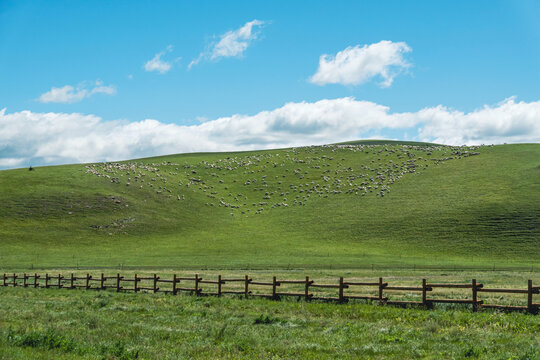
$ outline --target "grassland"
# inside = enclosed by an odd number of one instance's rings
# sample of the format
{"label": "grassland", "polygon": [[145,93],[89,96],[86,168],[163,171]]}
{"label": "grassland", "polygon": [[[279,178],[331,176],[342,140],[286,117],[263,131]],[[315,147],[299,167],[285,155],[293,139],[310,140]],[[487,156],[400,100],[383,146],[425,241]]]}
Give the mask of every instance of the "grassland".
{"label": "grassland", "polygon": [[411,359],[423,358],[430,359],[538,359],[540,355],[540,324],[535,316],[518,313],[509,314],[490,311],[474,313],[459,306],[441,306],[431,311],[351,303],[341,305],[290,300],[278,302],[261,299],[244,300],[232,297],[218,298],[181,295],[175,297],[161,294],[119,294],[109,291],[100,292],[71,290],[0,288],[0,359],[172,359],[195,358],[222,359],[377,359],[388,358]]}
{"label": "grassland", "polygon": [[[347,279],[372,280],[382,275],[387,282],[417,286],[422,277],[434,282],[469,282],[473,278],[490,286],[524,288],[527,279],[540,284],[537,262],[540,255],[540,144],[445,148],[434,144],[368,141],[316,147],[234,153],[183,154],[119,162],[45,167],[0,171],[0,267],[2,271],[90,272],[164,274],[197,272],[210,279],[221,273],[237,277],[247,273],[263,282],[275,275],[283,279],[310,278],[329,283],[344,275]],[[318,358],[540,359],[540,324],[536,316],[519,313],[508,314],[487,310],[472,314],[466,306],[437,306],[435,310],[403,309],[356,302],[341,305],[291,300],[277,301],[257,299],[222,298],[66,290],[0,287],[0,359],[136,359],[222,358],[269,359]],[[524,296],[481,293],[488,303],[524,305]],[[404,292],[399,299],[418,300],[418,294]]]}
{"label": "grassland", "polygon": [[475,147],[443,147],[426,144],[375,143],[353,143],[343,145],[235,153],[208,153],[175,155],[116,163],[57,166],[0,171],[0,261],[3,269],[99,267],[202,269],[280,269],[384,267],[389,268],[407,267],[532,268],[539,258],[540,218],[540,144],[531,144]]}

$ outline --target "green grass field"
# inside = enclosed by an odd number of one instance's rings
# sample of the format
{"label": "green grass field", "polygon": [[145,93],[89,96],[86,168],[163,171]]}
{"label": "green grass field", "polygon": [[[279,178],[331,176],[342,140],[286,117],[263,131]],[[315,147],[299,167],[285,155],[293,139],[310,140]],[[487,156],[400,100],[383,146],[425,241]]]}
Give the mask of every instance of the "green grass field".
{"label": "green grass field", "polygon": [[187,295],[171,296],[160,294],[120,294],[110,291],[103,292],[67,290],[10,288],[0,288],[0,359],[187,359],[191,358],[218,359],[418,359],[538,359],[540,355],[540,323],[535,316],[518,313],[509,314],[490,311],[475,313],[458,306],[441,306],[434,310],[421,310],[353,303],[339,305],[291,300],[279,302],[261,299],[197,297]]}
{"label": "green grass field", "polygon": [[[473,277],[492,287],[524,288],[528,278],[540,283],[538,268],[540,229],[540,144],[445,148],[434,144],[375,141],[358,141],[329,146],[233,153],[182,154],[121,162],[45,167],[0,171],[0,270],[59,273],[97,271],[148,274],[154,271],[163,274],[198,272],[209,279],[220,273],[239,276],[247,273],[265,282],[273,275],[286,279],[300,279],[306,276],[332,284],[338,276],[369,281],[381,276],[393,284],[418,286],[421,277],[430,281],[468,283]],[[473,314],[467,306],[437,306],[435,310],[406,309],[353,302],[339,305],[314,302],[180,296],[67,290],[0,287],[0,359],[181,359],[185,358],[234,359],[361,358],[438,359],[540,359],[540,327],[537,316],[520,313],[509,314],[488,310]],[[524,296],[482,293],[488,303],[524,305]],[[418,294],[404,294],[400,299],[417,300]],[[449,293],[451,297],[468,295]]]}
{"label": "green grass field", "polygon": [[56,166],[0,171],[0,263],[4,269],[20,269],[64,267],[157,267],[182,269],[355,268],[375,266],[390,268],[408,267],[531,268],[540,256],[540,144],[489,146],[469,148],[374,142],[353,142],[345,145],[234,153],[210,153],[175,155],[106,164]]}

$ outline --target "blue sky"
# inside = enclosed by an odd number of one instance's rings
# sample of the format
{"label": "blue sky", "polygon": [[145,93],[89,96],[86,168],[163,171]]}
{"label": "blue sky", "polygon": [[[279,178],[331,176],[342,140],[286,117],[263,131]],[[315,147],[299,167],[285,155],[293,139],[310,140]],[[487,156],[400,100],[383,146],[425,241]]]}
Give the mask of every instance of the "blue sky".
{"label": "blue sky", "polygon": [[334,1],[174,1],[0,1],[0,110],[0,168],[88,161],[115,160],[177,152],[253,149],[314,144],[371,137],[436,141],[458,145],[466,143],[540,142],[540,2],[531,1],[413,1]]}

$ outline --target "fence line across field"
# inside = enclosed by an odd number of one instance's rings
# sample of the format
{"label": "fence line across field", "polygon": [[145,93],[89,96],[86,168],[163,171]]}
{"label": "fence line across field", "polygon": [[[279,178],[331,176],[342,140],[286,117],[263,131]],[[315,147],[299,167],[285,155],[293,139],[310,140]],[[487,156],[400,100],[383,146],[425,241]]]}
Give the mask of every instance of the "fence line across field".
{"label": "fence line across field", "polygon": [[[282,297],[296,297],[305,299],[306,301],[315,300],[331,301],[339,303],[345,303],[352,299],[376,301],[382,305],[415,305],[430,309],[436,303],[470,304],[473,312],[483,308],[493,308],[505,310],[521,310],[534,314],[538,314],[540,303],[533,303],[533,295],[540,293],[540,286],[533,286],[532,280],[528,280],[526,289],[494,288],[486,288],[474,279],[469,283],[454,284],[450,283],[429,283],[423,278],[420,286],[407,286],[391,285],[380,277],[378,281],[368,282],[347,281],[341,276],[335,284],[319,284],[307,277],[301,280],[279,279],[274,275],[271,282],[255,281],[248,275],[237,278],[225,278],[219,274],[215,280],[203,278],[196,274],[192,277],[174,274],[168,279],[162,278],[156,274],[152,276],[140,276],[136,274],[127,278],[119,273],[109,277],[102,273],[96,277],[90,274],[75,276],[72,272],[68,277],[61,274],[8,274],[4,273],[2,287],[10,286],[55,288],[97,290],[114,289],[118,292],[131,292],[149,291],[154,293],[163,292],[175,295],[181,292],[188,292],[197,296],[221,296],[227,294],[241,295],[246,298],[253,297],[261,297],[278,300]],[[522,294],[527,296],[527,306],[517,306],[494,304],[484,304],[483,300],[478,299],[479,293]],[[457,299],[428,297],[436,288],[457,289],[465,289],[470,291],[470,299]],[[388,295],[397,292],[421,292],[421,301],[400,300],[390,299]],[[377,295],[347,294],[344,290],[367,288],[377,292]],[[337,292],[332,295],[314,293],[318,289],[329,289]],[[295,291],[282,290],[286,284],[298,287]],[[203,291],[201,284],[215,287],[214,291]],[[233,287],[226,288],[227,283]]]}

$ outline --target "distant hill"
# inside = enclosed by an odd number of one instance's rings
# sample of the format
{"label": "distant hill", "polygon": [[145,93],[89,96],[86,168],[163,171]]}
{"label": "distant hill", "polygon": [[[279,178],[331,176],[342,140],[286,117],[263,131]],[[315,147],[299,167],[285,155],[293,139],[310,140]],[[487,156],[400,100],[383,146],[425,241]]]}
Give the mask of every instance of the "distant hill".
{"label": "distant hill", "polygon": [[119,162],[43,167],[0,171],[0,263],[3,268],[97,266],[252,268],[326,267],[343,268],[380,264],[390,267],[419,265],[428,266],[529,266],[537,262],[540,252],[540,144],[469,147],[441,146],[434,144],[368,140],[321,146],[249,152],[182,154]]}
{"label": "distant hill", "polygon": [[360,140],[352,141],[337,143],[334,145],[402,145],[425,146],[444,146],[444,145],[426,142],[407,141],[389,140],[380,139],[382,140],[373,139],[368,140]]}

